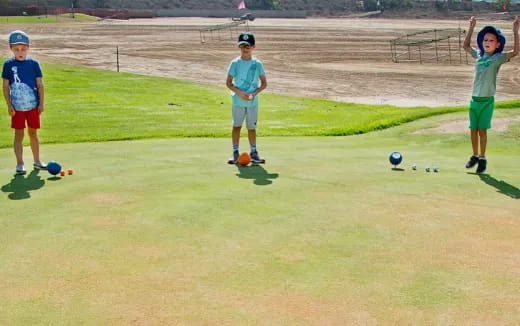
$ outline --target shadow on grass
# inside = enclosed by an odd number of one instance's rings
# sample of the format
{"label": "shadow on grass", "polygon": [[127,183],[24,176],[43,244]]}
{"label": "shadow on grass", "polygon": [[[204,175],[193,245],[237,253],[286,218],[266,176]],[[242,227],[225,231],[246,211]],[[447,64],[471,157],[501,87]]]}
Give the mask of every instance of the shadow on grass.
{"label": "shadow on grass", "polygon": [[276,173],[268,173],[262,166],[257,164],[253,164],[249,166],[241,166],[240,164],[236,164],[237,169],[238,167],[239,173],[235,175],[239,176],[238,177],[246,179],[253,179],[255,185],[269,185],[273,183],[272,179],[276,179],[279,175]]}
{"label": "shadow on grass", "polygon": [[484,182],[489,185],[496,188],[499,193],[503,194],[515,199],[520,199],[520,189],[502,180],[498,180],[487,174],[478,174],[479,178]]}
{"label": "shadow on grass", "polygon": [[402,168],[393,167],[395,168],[392,168],[392,171],[398,171],[402,172],[406,170]]}
{"label": "shadow on grass", "polygon": [[12,180],[1,188],[3,192],[9,193],[8,198],[15,200],[27,199],[31,197],[30,191],[37,190],[44,186],[45,182],[39,175],[40,171],[35,169],[26,176],[22,175],[15,175]]}

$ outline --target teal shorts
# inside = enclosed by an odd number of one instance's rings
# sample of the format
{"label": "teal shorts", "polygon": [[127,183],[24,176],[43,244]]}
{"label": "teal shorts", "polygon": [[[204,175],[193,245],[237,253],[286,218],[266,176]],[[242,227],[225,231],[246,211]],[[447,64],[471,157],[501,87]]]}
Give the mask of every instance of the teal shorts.
{"label": "teal shorts", "polygon": [[491,122],[493,114],[494,108],[494,97],[477,97],[473,96],[470,103],[469,114],[470,123],[469,128],[472,129],[491,129]]}

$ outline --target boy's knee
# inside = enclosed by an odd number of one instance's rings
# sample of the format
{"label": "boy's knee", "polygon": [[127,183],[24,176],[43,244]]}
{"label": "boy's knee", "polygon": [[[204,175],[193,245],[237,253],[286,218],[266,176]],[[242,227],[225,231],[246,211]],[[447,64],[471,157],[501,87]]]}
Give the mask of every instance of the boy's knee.
{"label": "boy's knee", "polygon": [[28,135],[32,138],[37,137],[37,129],[29,128],[28,129]]}
{"label": "boy's knee", "polygon": [[26,130],[22,129],[15,129],[15,134],[14,132],[15,138],[16,139],[23,139],[24,137],[24,131]]}

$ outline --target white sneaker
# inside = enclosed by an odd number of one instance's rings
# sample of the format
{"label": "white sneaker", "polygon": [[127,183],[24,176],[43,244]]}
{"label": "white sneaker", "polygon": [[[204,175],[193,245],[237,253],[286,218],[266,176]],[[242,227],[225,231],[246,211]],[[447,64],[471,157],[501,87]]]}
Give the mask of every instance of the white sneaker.
{"label": "white sneaker", "polygon": [[42,170],[47,170],[47,165],[41,161],[34,163],[33,166],[35,169]]}
{"label": "white sneaker", "polygon": [[24,175],[26,174],[26,170],[23,164],[19,165],[17,165],[16,168],[16,174],[19,175]]}

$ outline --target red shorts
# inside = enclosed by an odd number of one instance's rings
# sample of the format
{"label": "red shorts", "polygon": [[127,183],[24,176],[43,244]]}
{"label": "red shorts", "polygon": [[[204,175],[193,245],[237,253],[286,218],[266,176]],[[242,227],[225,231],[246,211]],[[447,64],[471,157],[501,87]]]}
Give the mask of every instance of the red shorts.
{"label": "red shorts", "polygon": [[27,111],[15,111],[15,115],[11,119],[11,128],[16,129],[25,129],[26,126],[25,121],[27,121],[27,127],[34,129],[39,129],[41,125],[40,122],[40,114],[37,108]]}

